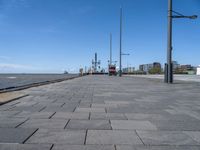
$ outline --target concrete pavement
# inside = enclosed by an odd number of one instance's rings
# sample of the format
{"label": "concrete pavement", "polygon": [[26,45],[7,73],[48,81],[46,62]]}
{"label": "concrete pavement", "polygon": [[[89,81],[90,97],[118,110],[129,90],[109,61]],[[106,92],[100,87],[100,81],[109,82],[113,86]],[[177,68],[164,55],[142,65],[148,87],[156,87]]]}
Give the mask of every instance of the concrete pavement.
{"label": "concrete pavement", "polygon": [[171,85],[165,84],[158,80],[142,78],[126,77],[90,76],[83,77],[58,83],[28,89],[24,91],[28,96],[22,98],[0,106],[0,150],[42,150],[135,150],[200,150],[200,100],[199,83],[181,82]]}
{"label": "concrete pavement", "polygon": [[[200,82],[200,75],[182,75],[174,74],[174,75],[173,77],[175,82],[181,81],[192,82]],[[164,75],[126,75],[129,76],[137,77],[148,78],[159,79],[164,80]]]}

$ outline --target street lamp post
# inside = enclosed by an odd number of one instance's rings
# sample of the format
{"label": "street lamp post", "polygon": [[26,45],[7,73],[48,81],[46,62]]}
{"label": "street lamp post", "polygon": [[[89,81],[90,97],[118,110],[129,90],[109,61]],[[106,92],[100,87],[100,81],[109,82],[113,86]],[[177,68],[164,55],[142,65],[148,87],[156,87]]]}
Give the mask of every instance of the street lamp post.
{"label": "street lamp post", "polygon": [[122,8],[120,8],[120,53],[119,57],[120,55],[119,62],[119,75],[121,78],[122,74],[122,61],[121,63],[122,59]]}
{"label": "street lamp post", "polygon": [[131,55],[129,54],[122,53],[122,8],[120,8],[120,47],[119,60],[119,77],[123,76],[122,75],[122,55]]}
{"label": "street lamp post", "polygon": [[173,81],[173,76],[172,69],[173,71],[172,67],[173,69],[172,62],[172,16],[171,18],[172,14],[172,0],[169,0],[168,3],[169,10],[168,11],[168,40],[167,44],[168,42],[167,49],[167,67],[166,65],[167,72],[166,74],[167,76],[165,80],[168,82],[166,83],[172,83]]}
{"label": "street lamp post", "polygon": [[112,34],[110,34],[110,65],[112,65]]}
{"label": "street lamp post", "polygon": [[[167,63],[165,67],[165,82],[168,83],[173,83],[173,72],[172,55],[172,48],[173,50],[172,43],[172,28],[173,18],[183,18],[196,19],[197,17],[196,15],[190,16],[185,16],[177,12],[173,11],[173,7],[172,0],[168,0],[168,34],[167,51]],[[173,15],[174,12],[177,15]]]}

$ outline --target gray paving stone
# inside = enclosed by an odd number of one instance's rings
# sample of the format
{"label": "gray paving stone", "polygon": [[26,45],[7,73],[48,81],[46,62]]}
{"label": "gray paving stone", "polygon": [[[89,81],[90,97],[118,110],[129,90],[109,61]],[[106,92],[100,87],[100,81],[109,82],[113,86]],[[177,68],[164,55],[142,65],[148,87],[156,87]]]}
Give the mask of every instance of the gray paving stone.
{"label": "gray paving stone", "polygon": [[79,129],[79,130],[84,129],[88,129],[92,130],[90,129],[98,130],[102,129],[103,130],[110,130],[111,128],[111,126],[108,120],[70,120],[70,121],[67,126],[66,128],[69,129]]}
{"label": "gray paving stone", "polygon": [[90,119],[93,120],[127,120],[127,119],[124,114],[114,113],[91,113]]}
{"label": "gray paving stone", "polygon": [[27,129],[19,128],[0,128],[0,143],[22,143],[31,135],[37,130],[35,129],[30,129],[32,128]]}
{"label": "gray paving stone", "polygon": [[17,106],[19,107],[15,107],[8,110],[11,111],[25,111],[34,112],[38,112],[43,108],[45,107],[42,106]]}
{"label": "gray paving stone", "polygon": [[149,114],[135,113],[126,113],[125,115],[128,119],[129,120],[150,120],[155,119],[160,120],[164,118],[162,115],[158,114]]}
{"label": "gray paving stone", "polygon": [[3,105],[1,106],[0,107],[0,111],[4,111],[9,110],[15,107],[15,106],[10,105],[12,106],[8,105]]}
{"label": "gray paving stone", "polygon": [[199,131],[200,129],[200,121],[183,121],[169,120],[171,121],[165,120],[154,120],[150,122],[152,123],[160,130],[175,131]]}
{"label": "gray paving stone", "polygon": [[75,112],[105,112],[105,108],[78,108],[80,107],[76,108]]}
{"label": "gray paving stone", "polygon": [[41,111],[43,112],[47,112],[51,111],[56,112],[73,112],[75,110],[76,106],[74,105],[72,106],[67,106],[59,107],[55,106],[54,108],[54,106],[50,107],[47,107]]}
{"label": "gray paving stone", "polygon": [[[112,100],[108,101],[107,100],[105,101],[106,105],[110,106],[109,105],[117,106],[120,105],[128,105],[134,102],[132,101],[125,101],[127,100],[114,101]],[[124,97],[123,96],[123,98],[124,98]]]}
{"label": "gray paving stone", "polygon": [[23,111],[14,116],[12,117],[17,117],[21,118],[20,117],[24,118],[28,118],[26,117],[31,118],[36,118],[47,119],[55,113],[56,112],[33,112]]}
{"label": "gray paving stone", "polygon": [[34,134],[27,142],[28,143],[43,143],[62,144],[70,144],[79,145],[84,144],[86,131],[82,130],[78,130],[74,131],[70,130],[71,131],[65,130],[53,130],[43,129],[39,129],[39,131]]}
{"label": "gray paving stone", "polygon": [[122,144],[142,144],[142,143],[139,138],[136,134],[135,131],[121,130],[89,130],[87,136],[87,138],[86,143],[89,144],[105,145]]}
{"label": "gray paving stone", "polygon": [[137,131],[138,134],[140,138],[141,138],[145,145],[198,145],[198,143],[189,136],[183,133],[184,132],[176,131]]}
{"label": "gray paving stone", "polygon": [[117,145],[116,148],[118,150],[199,150],[200,148],[200,146],[141,146],[125,145]]}
{"label": "gray paving stone", "polygon": [[52,146],[52,144],[14,144],[8,143],[10,144],[6,143],[8,144],[0,144],[0,150],[50,150]]}
{"label": "gray paving stone", "polygon": [[18,107],[22,107],[25,106],[23,107],[29,106],[33,106],[37,104],[37,102],[31,101],[20,101],[20,102],[14,105],[14,106]]}
{"label": "gray paving stone", "polygon": [[115,150],[115,147],[113,146],[97,145],[55,145],[52,150]]}
{"label": "gray paving stone", "polygon": [[91,101],[87,102],[86,102],[82,100],[79,105],[78,107],[81,108],[89,108],[92,104],[92,102]]}
{"label": "gray paving stone", "polygon": [[30,119],[23,124],[18,127],[27,128],[40,128],[55,129],[64,129],[64,128],[66,125],[68,121],[69,120],[62,119],[64,120],[58,119]]}
{"label": "gray paving stone", "polygon": [[53,102],[39,102],[38,101],[37,106],[41,106],[52,107],[60,107],[64,105],[66,103],[63,102],[59,103],[61,102],[57,102],[51,103]]}
{"label": "gray paving stone", "polygon": [[3,117],[5,118],[1,118],[0,121],[0,128],[4,128],[2,127],[9,128],[14,128],[21,124],[22,123],[26,121],[26,118],[11,118]]}
{"label": "gray paving stone", "polygon": [[135,130],[157,130],[156,126],[154,125],[148,121],[143,121],[127,120],[111,120],[111,125],[113,129],[127,129],[132,130],[130,129]]}
{"label": "gray paving stone", "polygon": [[77,120],[82,119],[86,120],[89,119],[89,113],[85,113],[81,112],[82,113],[76,112],[56,112],[56,114],[51,118],[62,119],[79,119]]}
{"label": "gray paving stone", "polygon": [[200,132],[198,131],[183,131],[183,133],[187,134],[189,136],[200,144]]}
{"label": "gray paving stone", "polygon": [[94,103],[93,105],[92,103],[92,108],[102,108],[113,107],[117,107],[118,105],[114,103],[109,103],[111,104],[107,103],[109,104],[102,104]]}
{"label": "gray paving stone", "polygon": [[0,111],[0,118],[9,117],[11,117],[15,115],[16,114],[20,113],[20,111]]}

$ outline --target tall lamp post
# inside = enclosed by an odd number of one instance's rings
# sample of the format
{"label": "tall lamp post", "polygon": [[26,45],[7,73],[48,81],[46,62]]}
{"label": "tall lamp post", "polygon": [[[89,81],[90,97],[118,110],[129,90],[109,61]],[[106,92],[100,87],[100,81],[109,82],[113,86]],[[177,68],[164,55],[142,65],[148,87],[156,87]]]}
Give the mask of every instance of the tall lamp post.
{"label": "tall lamp post", "polygon": [[[172,27],[173,19],[176,18],[183,18],[196,19],[197,17],[196,15],[190,16],[185,16],[180,13],[179,13],[175,11],[173,11],[173,7],[172,0],[168,0],[168,40],[167,44],[168,42],[167,49],[167,64],[165,66],[165,82],[168,83],[173,83],[173,72],[172,55],[172,48],[173,50],[172,43]],[[173,13],[175,14],[177,15],[173,15]]]}
{"label": "tall lamp post", "polygon": [[110,33],[110,65],[112,65],[112,33]]}
{"label": "tall lamp post", "polygon": [[119,57],[120,55],[119,62],[119,75],[121,78],[122,74],[122,61],[121,63],[122,59],[122,6],[120,9],[120,52]]}
{"label": "tall lamp post", "polygon": [[120,8],[120,52],[119,57],[120,55],[119,60],[119,77],[123,76],[122,75],[122,56],[125,55],[129,55],[131,54],[126,54],[122,52],[122,8]]}

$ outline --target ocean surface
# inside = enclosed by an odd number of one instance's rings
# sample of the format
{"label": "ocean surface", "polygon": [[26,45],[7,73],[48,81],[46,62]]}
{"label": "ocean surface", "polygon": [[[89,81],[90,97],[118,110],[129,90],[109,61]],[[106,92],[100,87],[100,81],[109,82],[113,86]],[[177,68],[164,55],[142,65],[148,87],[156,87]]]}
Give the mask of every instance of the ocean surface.
{"label": "ocean surface", "polygon": [[56,80],[61,79],[67,79],[73,77],[78,76],[78,74],[0,74],[0,90],[2,90],[6,88],[13,88],[21,86],[29,85],[30,84],[43,82]]}

